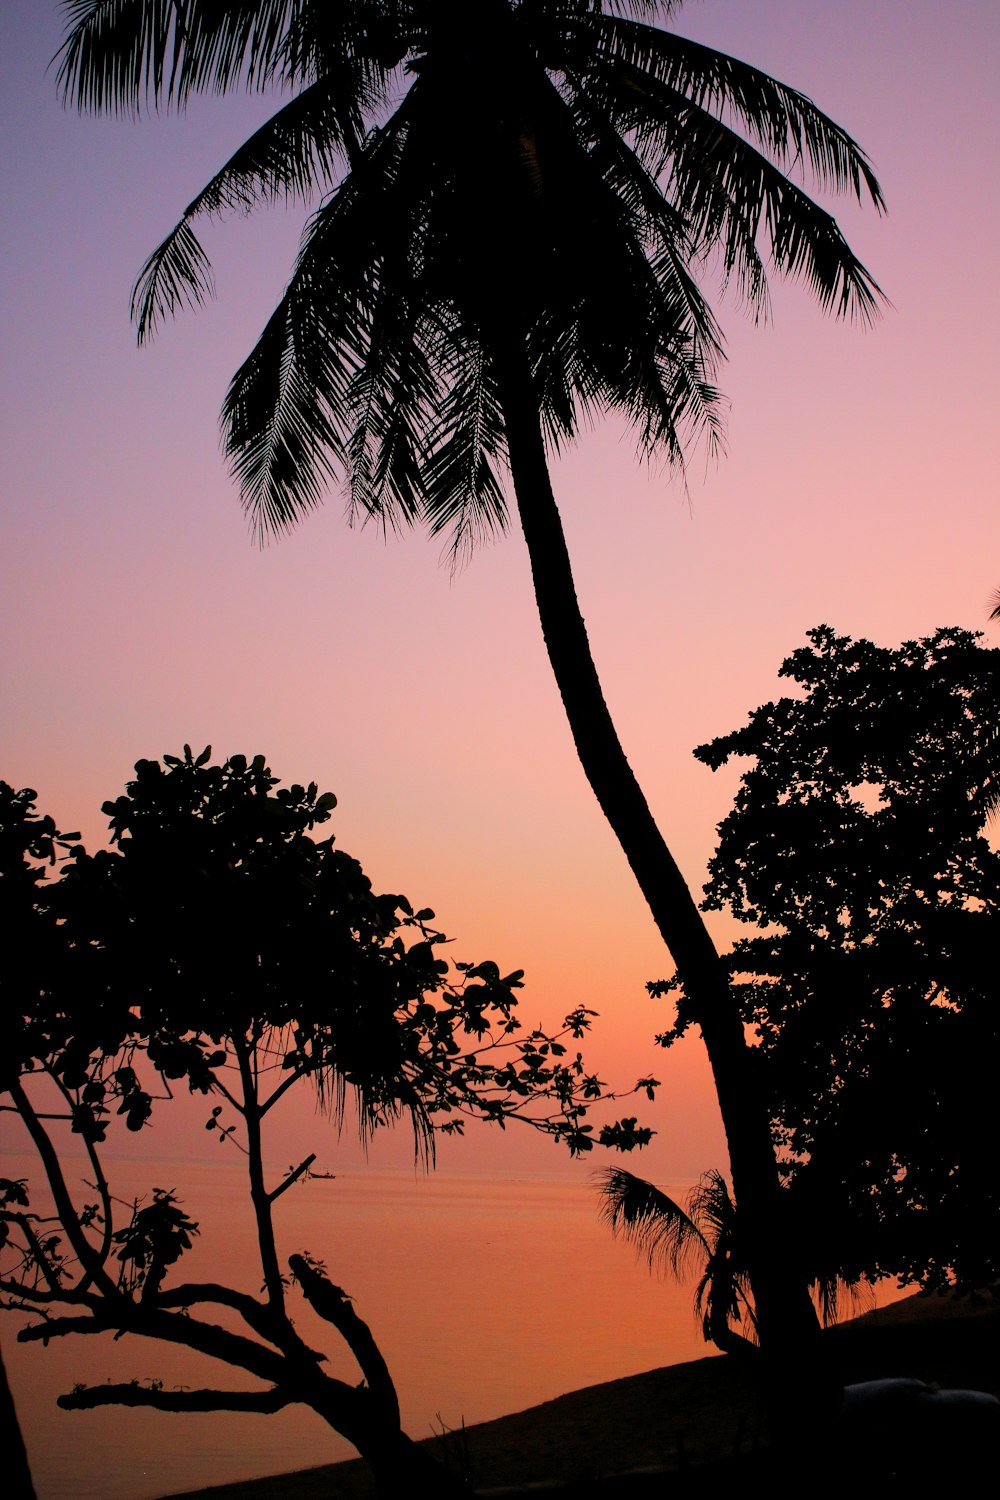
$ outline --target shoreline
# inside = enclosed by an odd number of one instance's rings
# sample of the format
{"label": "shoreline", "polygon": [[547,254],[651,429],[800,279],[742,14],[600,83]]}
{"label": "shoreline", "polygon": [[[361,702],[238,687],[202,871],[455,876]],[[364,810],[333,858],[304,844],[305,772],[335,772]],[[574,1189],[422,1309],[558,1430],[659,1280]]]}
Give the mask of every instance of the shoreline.
{"label": "shoreline", "polygon": [[[723,1355],[708,1356],[570,1392],[536,1406],[422,1441],[457,1467],[464,1463],[476,1488],[496,1492],[584,1485],[614,1476],[636,1490],[643,1476],[679,1475],[685,1470],[747,1462],[766,1447],[764,1414],[754,1362]],[[830,1329],[824,1336],[841,1383],[884,1375],[908,1375],[944,1386],[966,1386],[999,1394],[1000,1300],[916,1295]],[[371,1500],[375,1492],[366,1463],[359,1459],[186,1492],[183,1500]]]}

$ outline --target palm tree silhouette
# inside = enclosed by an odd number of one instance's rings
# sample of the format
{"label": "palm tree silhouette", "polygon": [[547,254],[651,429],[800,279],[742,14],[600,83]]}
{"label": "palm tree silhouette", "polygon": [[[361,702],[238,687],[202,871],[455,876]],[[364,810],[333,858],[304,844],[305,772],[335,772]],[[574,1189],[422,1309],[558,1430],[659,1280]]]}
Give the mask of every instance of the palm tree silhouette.
{"label": "palm tree silhouette", "polygon": [[[701,1323],[704,1338],[726,1352],[745,1352],[756,1344],[756,1321],[748,1268],[740,1248],[735,1207],[724,1176],[715,1169],[705,1172],[688,1198],[686,1208],[647,1181],[616,1167],[598,1175],[602,1199],[601,1216],[614,1232],[633,1244],[652,1269],[658,1265],[680,1280],[696,1265],[701,1267],[695,1294],[695,1311]],[[738,1331],[741,1325],[748,1327],[748,1335]]]}
{"label": "palm tree silhouette", "polygon": [[[679,1280],[695,1268],[699,1269],[694,1302],[704,1338],[725,1352],[745,1353],[758,1343],[758,1327],[745,1244],[736,1207],[725,1178],[716,1168],[704,1172],[683,1206],[651,1183],[618,1167],[598,1174],[602,1219],[647,1260],[651,1270],[658,1265]],[[845,1296],[855,1305],[871,1305],[871,1297],[860,1284],[834,1271],[809,1269],[823,1326],[836,1322]]]}
{"label": "palm tree silhouette", "polygon": [[656,26],[679,7],[666,0],[394,0],[344,0],[335,7],[308,0],[67,0],[69,31],[59,59],[59,86],[81,108],[115,111],[182,103],[193,92],[281,86],[292,98],[221,167],[142,269],[132,300],[140,341],[168,314],[211,293],[211,269],[192,227],[195,219],[270,198],[328,193],[309,222],[286,293],[225,398],[224,441],[253,527],[261,534],[287,529],[320,502],[331,480],[347,479],[352,510],[394,527],[422,521],[463,554],[478,534],[507,526],[502,474],[508,473],[529,556],[543,634],[581,763],[681,975],[713,1069],[745,1231],[762,1339],[808,1338],[815,1324],[804,1290],[793,1286],[774,1226],[781,1201],[766,1112],[752,1085],[740,1017],[715,947],[624,754],[597,678],[548,470],[548,457],[575,436],[581,416],[616,409],[634,426],[640,450],[678,462],[697,434],[716,442],[721,424],[714,378],[722,341],[691,266],[709,256],[760,316],[767,308],[767,266],[806,281],[825,310],[870,320],[882,295],[829,216],[790,175],[803,167],[822,188],[883,202],[865,153],[806,97],[750,66]]}

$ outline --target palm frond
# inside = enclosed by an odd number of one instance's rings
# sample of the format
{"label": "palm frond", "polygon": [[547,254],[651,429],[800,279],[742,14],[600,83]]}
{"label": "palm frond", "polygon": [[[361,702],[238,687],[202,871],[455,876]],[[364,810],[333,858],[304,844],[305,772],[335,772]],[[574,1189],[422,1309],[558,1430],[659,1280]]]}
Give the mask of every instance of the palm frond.
{"label": "palm frond", "polygon": [[701,1317],[705,1339],[723,1343],[731,1324],[744,1324],[755,1338],[756,1323],[749,1275],[742,1258],[736,1208],[725,1179],[717,1169],[711,1169],[703,1174],[689,1197],[688,1210],[693,1220],[698,1224],[709,1251],[704,1271],[695,1293],[695,1311]]}
{"label": "palm frond", "polygon": [[427,444],[425,430],[430,412],[437,406],[438,380],[416,334],[417,312],[409,308],[410,317],[400,316],[393,333],[391,353],[387,347],[389,340],[375,332],[370,336],[364,365],[351,385],[350,402],[353,426],[349,445],[351,514],[361,513],[394,527],[415,522],[427,502],[423,465]]}
{"label": "palm frond", "polygon": [[506,453],[503,419],[494,378],[483,349],[475,343],[451,370],[447,393],[440,405],[438,420],[430,435],[431,448],[425,468],[427,491],[424,513],[433,535],[450,530],[449,548],[454,566],[468,555],[475,541],[485,534],[500,534],[507,525],[507,506],[496,472]]}
{"label": "palm frond", "polygon": [[[686,218],[691,237],[702,247],[720,246],[724,271],[759,315],[767,312],[767,281],[757,242],[759,233],[769,244],[773,263],[781,273],[805,277],[823,309],[871,321],[884,298],[875,280],[854,255],[835,222],[782,169],[801,161],[823,188],[869,195],[879,210],[884,203],[863,151],[807,99],[745,64],[656,29],[601,16],[593,24],[598,45],[584,52],[580,30],[580,77],[594,108],[605,112],[613,126],[635,132],[637,151],[652,174],[665,176],[667,197]],[[743,124],[750,139],[745,139],[723,118],[726,109]]]}
{"label": "palm frond", "polygon": [[679,1204],[652,1184],[620,1168],[611,1168],[597,1175],[602,1200],[600,1215],[615,1235],[619,1235],[634,1246],[652,1268],[660,1262],[674,1275],[682,1275],[689,1265],[691,1257],[708,1254],[709,1247],[697,1223]]}
{"label": "palm frond", "polygon": [[683,220],[625,142],[591,111],[578,90],[569,113],[545,74],[534,81],[532,128],[543,170],[532,178],[532,217],[526,218],[521,239],[531,250],[538,299],[527,335],[543,426],[552,448],[573,437],[581,414],[617,406],[636,429],[643,448],[664,450],[671,461],[681,462],[686,444],[706,430],[713,445],[720,432],[718,397],[710,378],[722,346],[718,328],[685,264],[691,253]]}
{"label": "palm frond", "polygon": [[384,437],[393,436],[377,483],[394,489],[410,519],[419,504],[419,494],[410,493],[416,474],[399,442],[406,435],[393,413],[397,396],[401,418],[407,416],[407,398],[393,384],[408,370],[418,404],[432,400],[427,371],[412,340],[413,318],[407,320],[405,291],[379,274],[398,230],[393,192],[406,135],[407,118],[405,100],[390,127],[369,137],[360,163],[310,220],[285,297],[254,350],[232,382],[223,411],[224,445],[256,535],[283,530],[318,503],[326,483],[334,475],[355,472],[359,485],[372,451],[363,431],[366,409]]}
{"label": "palm frond", "polygon": [[130,312],[137,329],[137,340],[141,345],[149,338],[163,319],[174,314],[182,307],[199,307],[214,296],[214,280],[209,259],[186,217],[152,253],[141,270],[132,293]]}
{"label": "palm frond", "polygon": [[603,1219],[642,1253],[652,1269],[659,1260],[674,1276],[683,1277],[694,1260],[702,1263],[694,1297],[694,1310],[706,1342],[714,1342],[720,1349],[741,1351],[756,1342],[756,1319],[749,1275],[742,1256],[735,1205],[723,1175],[715,1170],[705,1172],[689,1196],[686,1209],[649,1183],[617,1168],[600,1175]]}
{"label": "palm frond", "polygon": [[304,89],[243,144],[186,208],[180,222],[146,261],[133,290],[131,310],[140,344],[149,338],[163,318],[184,304],[199,304],[210,289],[207,260],[190,227],[193,218],[218,215],[227,210],[249,212],[256,203],[281,197],[305,200],[320,186],[327,186],[338,171],[340,154],[356,153],[362,122],[353,100],[343,101],[334,80],[326,78]]}
{"label": "palm frond", "polygon": [[658,284],[673,295],[671,310],[677,331],[686,331],[708,365],[721,355],[722,339],[718,323],[688,268],[695,250],[685,218],[663,193],[658,183],[621,135],[595,107],[582,80],[570,79],[573,86],[572,110],[581,130],[591,141],[589,154],[616,201],[628,207],[634,219],[634,231],[657,256],[653,268]]}
{"label": "palm frond", "polygon": [[990,727],[984,734],[965,767],[965,778],[968,798],[984,824],[1000,815],[1000,722]]}
{"label": "palm frond", "polygon": [[231,382],[222,413],[226,451],[255,535],[261,540],[269,533],[280,533],[321,502],[326,484],[335,477],[344,452],[344,435],[327,405],[331,391],[319,389],[318,374],[345,384],[343,367],[326,359],[322,331],[315,326],[307,303],[286,292],[252,353]]}
{"label": "palm frond", "polygon": [[851,1317],[870,1311],[876,1306],[874,1287],[865,1281],[849,1281],[837,1273],[820,1275],[813,1284],[813,1293],[823,1326],[830,1327],[840,1321],[844,1313],[846,1303]]}
{"label": "palm frond", "polygon": [[801,162],[824,191],[849,192],[860,201],[866,195],[879,213],[885,209],[884,197],[866,154],[846,131],[818,109],[811,99],[749,64],[673,32],[610,15],[599,15],[579,30],[596,58],[614,60],[623,65],[621,80],[628,93],[641,97],[643,86],[658,81],[696,108],[719,116],[726,112],[777,162],[787,168]]}
{"label": "palm frond", "polygon": [[224,93],[240,85],[254,89],[268,87],[280,65],[289,24],[305,0],[243,0],[223,5],[214,0],[64,0],[68,34],[55,58],[57,83],[65,102],[74,102],[81,111],[134,114],[144,106],[182,105],[193,92]]}

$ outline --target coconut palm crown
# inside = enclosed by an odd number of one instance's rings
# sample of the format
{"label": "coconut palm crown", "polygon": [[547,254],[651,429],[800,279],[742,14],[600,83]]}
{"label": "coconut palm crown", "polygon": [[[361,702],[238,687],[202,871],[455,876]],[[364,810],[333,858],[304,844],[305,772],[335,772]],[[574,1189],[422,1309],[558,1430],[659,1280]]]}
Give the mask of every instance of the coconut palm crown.
{"label": "coconut palm crown", "polygon": [[634,424],[640,447],[678,459],[695,430],[718,434],[719,411],[713,376],[720,345],[717,327],[690,268],[710,252],[759,314],[767,305],[767,266],[805,278],[824,308],[868,319],[880,294],[827,213],[789,175],[804,163],[822,188],[883,200],[864,152],[805,97],[749,66],[639,18],[668,18],[678,5],[556,0],[484,0],[346,0],[334,7],[301,1],[70,0],[58,76],[64,95],[84,108],[122,110],[183,104],[192,92],[244,87],[289,90],[292,98],[222,166],[143,267],[132,302],[140,340],[166,315],[209,294],[212,272],[192,226],[197,219],[277,196],[326,197],[309,222],[286,294],[229,391],[224,414],[226,445],[252,521],[261,532],[283,529],[320,501],[332,478],[347,477],[352,506],[394,523],[426,519],[435,532],[448,527],[457,549],[507,521],[499,477],[508,462],[504,388],[507,379],[529,382],[550,449],[574,434],[581,416],[615,406]]}
{"label": "coconut palm crown", "polygon": [[450,534],[455,553],[506,522],[505,471],[528,550],[543,636],[583,768],[674,960],[709,1053],[724,1122],[762,1342],[809,1343],[816,1319],[781,1246],[779,1183],[768,1123],[728,979],[702,917],[628,763],[603,697],[578,600],[547,461],[587,418],[614,408],[630,421],[641,450],[678,461],[696,433],[718,439],[720,332],[695,274],[706,260],[763,316],[770,270],[804,279],[826,311],[870,320],[882,295],[829,216],[794,180],[805,170],[821,189],[883,204],[864,151],[805,96],[746,64],[662,28],[679,5],[655,0],[214,0],[66,0],[67,38],[57,60],[62,95],[83,109],[119,112],[183,105],[194,92],[275,91],[285,101],[198,194],[141,272],[132,300],[140,341],[168,314],[211,294],[211,269],[192,226],[201,218],[282,196],[321,202],[308,222],[287,290],[226,396],[224,440],[252,525],[260,534],[284,530],[321,501],[331,483],[346,482],[351,510],[391,526],[420,522]]}

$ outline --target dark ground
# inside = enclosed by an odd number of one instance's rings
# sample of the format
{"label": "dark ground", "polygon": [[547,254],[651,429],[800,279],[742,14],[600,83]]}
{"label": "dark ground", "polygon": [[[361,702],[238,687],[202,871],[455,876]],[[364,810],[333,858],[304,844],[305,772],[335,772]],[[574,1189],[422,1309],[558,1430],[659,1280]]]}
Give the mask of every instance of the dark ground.
{"label": "dark ground", "polygon": [[[463,1467],[480,1492],[501,1495],[506,1490],[604,1500],[617,1496],[730,1496],[740,1484],[763,1489],[769,1497],[843,1495],[853,1480],[903,1486],[911,1493],[931,1494],[942,1484],[954,1495],[982,1490],[984,1461],[995,1471],[1000,1435],[962,1428],[963,1416],[948,1412],[946,1429],[924,1415],[888,1411],[848,1444],[829,1435],[802,1444],[780,1467],[768,1447],[760,1377],[754,1363],[725,1356],[676,1365],[571,1393],[533,1408],[427,1442],[454,1467]],[[833,1373],[840,1384],[886,1376],[911,1376],[943,1387],[970,1388],[1000,1395],[1000,1300],[913,1297],[824,1333]],[[356,1461],[197,1492],[198,1500],[372,1500],[374,1492],[366,1465]]]}

